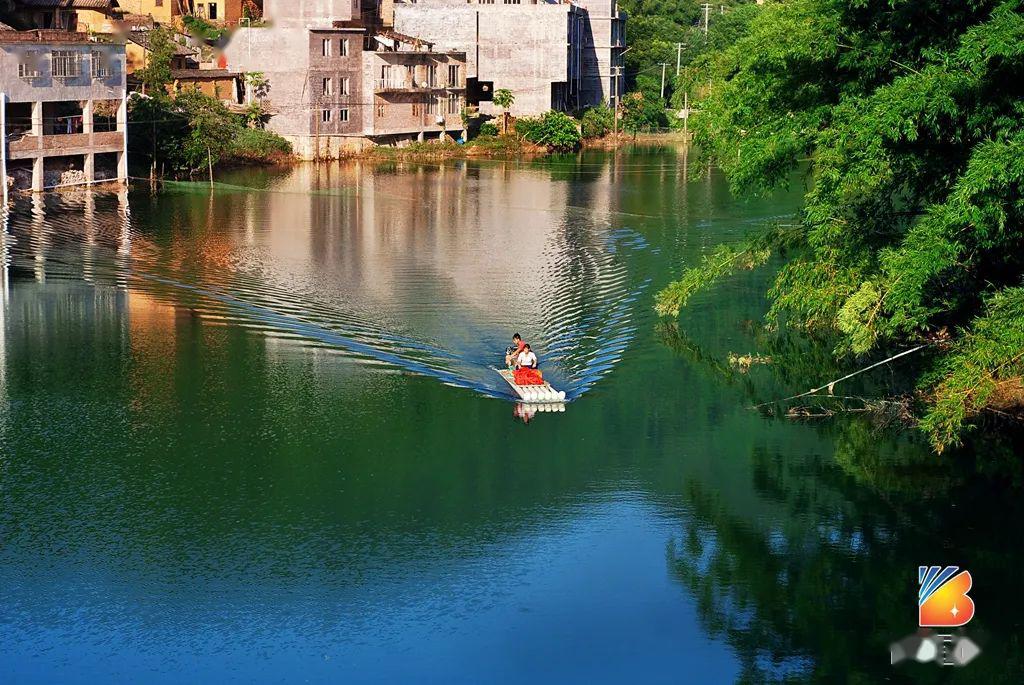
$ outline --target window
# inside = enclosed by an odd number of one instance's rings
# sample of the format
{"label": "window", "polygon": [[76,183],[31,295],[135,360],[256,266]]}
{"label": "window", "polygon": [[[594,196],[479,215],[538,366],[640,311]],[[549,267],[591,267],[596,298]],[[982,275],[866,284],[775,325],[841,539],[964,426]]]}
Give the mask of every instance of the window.
{"label": "window", "polygon": [[324,123],[330,123],[332,120],[332,111],[328,109],[321,110],[321,121]]}
{"label": "window", "polygon": [[349,39],[346,38],[339,41],[339,55],[343,57],[348,56],[349,52]]}
{"label": "window", "polygon": [[65,50],[55,50],[51,52],[52,71],[54,78],[74,78],[80,76],[81,72],[80,55],[78,52]]}
{"label": "window", "polygon": [[427,102],[426,109],[428,115],[436,115],[438,112],[438,103],[436,99],[432,98]]}
{"label": "window", "polygon": [[386,115],[386,104],[378,104],[376,108],[376,115],[379,119]]}
{"label": "window", "polygon": [[39,52],[28,52],[25,56],[22,62],[19,63],[19,78],[26,79],[33,79],[41,76],[40,61],[41,63]]}
{"label": "window", "polygon": [[331,41],[330,39],[322,39],[322,57],[332,57]]}
{"label": "window", "polygon": [[448,103],[447,110],[448,114],[459,114],[461,107],[461,98],[458,94],[452,93],[448,95]]}
{"label": "window", "polygon": [[520,0],[503,0],[503,3],[507,5],[510,4],[520,4]]}
{"label": "window", "polygon": [[218,17],[218,7],[216,3],[210,2],[208,6],[208,18],[215,21]]}
{"label": "window", "polygon": [[459,87],[459,65],[453,64],[448,66],[448,87]]}
{"label": "window", "polygon": [[349,121],[349,110],[344,108],[339,110],[339,122],[345,123]]}
{"label": "window", "polygon": [[332,78],[327,77],[322,79],[322,94],[326,97],[333,96],[333,82]]}
{"label": "window", "polygon": [[428,87],[433,88],[437,86],[436,79],[436,74],[437,70],[436,65],[427,65],[426,69],[427,71],[427,81]]}
{"label": "window", "polygon": [[412,117],[418,117],[422,116],[423,112],[423,108],[422,104],[418,103],[412,103]]}
{"label": "window", "polygon": [[339,82],[339,95],[346,96],[350,94],[349,87],[349,77],[340,77]]}
{"label": "window", "polygon": [[102,79],[110,76],[110,67],[105,53],[101,51],[91,51],[91,77],[94,79]]}
{"label": "window", "polygon": [[197,15],[205,18],[205,4],[201,3],[200,2],[197,6]]}

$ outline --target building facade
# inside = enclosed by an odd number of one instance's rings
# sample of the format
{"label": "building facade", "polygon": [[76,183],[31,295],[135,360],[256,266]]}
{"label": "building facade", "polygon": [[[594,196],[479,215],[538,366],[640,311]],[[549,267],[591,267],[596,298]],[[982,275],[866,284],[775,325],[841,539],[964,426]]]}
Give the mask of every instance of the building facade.
{"label": "building facade", "polygon": [[120,13],[120,9],[116,0],[13,0],[14,11],[23,26],[43,29],[71,31],[86,33],[111,33],[115,28],[116,20]]}
{"label": "building facade", "polygon": [[193,14],[217,23],[236,24],[242,17],[245,4],[244,0],[117,0],[119,7],[126,13],[138,15],[150,15],[157,23],[170,24],[175,17],[179,17],[183,14]]}
{"label": "building facade", "polygon": [[498,111],[487,99],[489,91],[508,88],[516,99],[511,111],[514,115],[536,115],[550,109],[575,110],[613,100],[613,73],[623,60],[625,15],[619,12],[615,0],[581,0],[577,2],[539,2],[525,0],[395,0],[393,12],[395,30],[420,36],[437,44],[440,49],[467,52],[469,78],[482,85],[481,112],[494,115]]}
{"label": "building facade", "polygon": [[463,52],[435,50],[433,43],[361,22],[359,1],[329,0],[266,1],[264,9],[268,26],[238,29],[226,51],[228,68],[244,72],[261,71],[270,83],[268,107],[272,115],[267,127],[290,141],[299,157],[311,159],[335,157],[370,144],[400,145],[412,140],[462,134],[466,87],[466,56]]}
{"label": "building facade", "polygon": [[0,31],[0,113],[4,135],[1,167],[5,189],[10,178],[13,187],[38,191],[59,186],[127,179],[127,128],[125,50],[124,44],[91,42],[84,34],[41,30],[21,32]]}

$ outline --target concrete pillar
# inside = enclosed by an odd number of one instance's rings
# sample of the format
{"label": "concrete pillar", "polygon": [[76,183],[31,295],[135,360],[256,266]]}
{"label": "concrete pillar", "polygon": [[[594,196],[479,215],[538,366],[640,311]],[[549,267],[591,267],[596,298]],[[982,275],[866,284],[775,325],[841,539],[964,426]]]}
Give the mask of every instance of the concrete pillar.
{"label": "concrete pillar", "polygon": [[[6,151],[7,147],[6,138],[6,93],[0,91],[0,194],[2,194],[2,200],[5,206],[8,198],[7,176],[6,172],[7,162]],[[1,265],[7,263],[3,259],[3,255],[0,255],[0,268],[4,268],[4,275],[6,279],[6,267]],[[0,241],[4,240],[2,231],[0,233]],[[6,224],[2,228],[6,231]],[[6,213],[4,213],[5,220],[6,222]]]}
{"label": "concrete pillar", "polygon": [[425,133],[421,130],[418,134],[417,137],[417,141],[419,142],[423,142],[425,137]]}
{"label": "concrete pillar", "polygon": [[44,159],[41,154],[33,159],[32,184],[32,192],[41,192],[44,188]]}
{"label": "concrete pillar", "polygon": [[119,106],[117,114],[117,130],[122,133],[123,139],[123,147],[122,152],[118,153],[117,178],[127,183],[128,179],[128,142],[127,119],[127,93],[125,93]]}
{"label": "concrete pillar", "polygon": [[116,117],[117,131],[122,132],[126,132],[127,122],[127,99],[125,95],[119,105]]}
{"label": "concrete pillar", "polygon": [[443,142],[447,131],[443,130],[438,134],[438,140]]}
{"label": "concrete pillar", "polygon": [[32,103],[32,125],[31,134],[34,136],[43,136],[43,103],[40,101],[36,101]]}
{"label": "concrete pillar", "polygon": [[94,104],[94,100],[90,99],[85,101],[83,108],[83,133],[88,134],[92,134],[94,131],[94,122],[93,118]]}
{"label": "concrete pillar", "polygon": [[84,155],[84,161],[83,170],[87,184],[92,184],[95,179],[95,152],[90,152]]}

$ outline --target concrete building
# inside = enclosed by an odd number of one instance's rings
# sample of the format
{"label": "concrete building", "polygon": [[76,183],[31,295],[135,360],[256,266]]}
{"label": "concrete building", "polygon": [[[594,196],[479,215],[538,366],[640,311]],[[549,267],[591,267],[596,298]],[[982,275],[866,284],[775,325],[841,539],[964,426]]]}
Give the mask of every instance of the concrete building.
{"label": "concrete building", "polygon": [[217,23],[236,24],[242,17],[245,4],[245,0],[118,0],[118,4],[124,12],[139,15],[150,15],[157,23],[170,24],[174,18],[186,14],[193,14]]}
{"label": "concrete building", "polygon": [[57,186],[127,179],[127,145],[125,48],[123,44],[92,42],[82,33],[36,30],[38,31],[0,31],[0,126],[4,135],[0,158],[0,173],[5,191],[10,177],[15,187],[38,191]]}
{"label": "concrete building", "polygon": [[493,90],[505,88],[513,92],[516,101],[511,110],[514,115],[537,115],[549,109],[573,110],[609,101],[613,98],[612,79],[613,68],[620,65],[624,42],[625,15],[618,11],[616,0],[580,0],[576,2],[540,2],[533,0],[394,0],[394,26],[396,31],[413,34],[436,43],[439,49],[467,52],[469,78],[480,86],[481,112],[495,115],[498,110],[488,100]]}
{"label": "concrete building", "polygon": [[110,33],[115,29],[116,20],[120,13],[120,9],[116,0],[13,0],[15,16],[20,20],[22,26],[35,28],[71,31],[86,33]]}
{"label": "concrete building", "polygon": [[262,71],[270,83],[268,107],[273,114],[267,128],[290,140],[297,155],[307,159],[336,157],[345,152],[372,144],[396,145],[430,136],[460,135],[463,127],[461,113],[465,105],[466,55],[460,52],[434,50],[433,43],[361,23],[359,0],[267,0],[264,10],[269,26],[238,29],[226,51],[228,67],[238,72]]}

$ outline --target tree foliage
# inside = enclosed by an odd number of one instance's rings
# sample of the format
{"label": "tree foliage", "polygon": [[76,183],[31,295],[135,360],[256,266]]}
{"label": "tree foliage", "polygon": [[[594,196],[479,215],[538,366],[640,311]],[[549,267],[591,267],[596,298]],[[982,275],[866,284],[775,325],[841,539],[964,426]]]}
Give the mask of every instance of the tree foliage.
{"label": "tree foliage", "polygon": [[137,72],[147,92],[152,93],[163,93],[172,80],[171,66],[175,50],[173,32],[169,29],[162,27],[157,27],[148,32],[149,48],[146,58],[146,65]]}
{"label": "tree foliage", "polygon": [[622,125],[625,130],[634,133],[668,127],[668,121],[662,102],[659,98],[648,95],[641,91],[637,91],[626,95],[622,99]]}
{"label": "tree foliage", "polygon": [[729,26],[735,22],[733,15],[739,9],[754,5],[752,0],[724,0],[714,3],[708,17],[708,33],[706,38],[703,29],[704,14],[699,0],[622,0],[619,5],[629,16],[626,26],[626,42],[631,47],[625,55],[626,79],[623,85],[626,91],[641,90],[649,97],[660,97],[661,64],[666,64],[666,96],[671,96],[674,86],[675,69],[678,61],[681,67],[686,67],[717,46],[732,43]]}
{"label": "tree foliage", "polygon": [[777,242],[762,236],[688,272],[659,296],[658,311],[675,314],[691,293],[733,269],[763,264],[766,250],[786,244],[786,259],[771,290],[770,322],[839,335],[838,355],[862,355],[914,341],[935,340],[952,331],[951,346],[936,345],[932,372],[922,375],[921,392],[928,404],[921,424],[938,450],[959,442],[964,427],[1000,402],[1001,410],[1020,411],[1024,392],[1012,393],[1024,375],[1022,285],[1024,278],[1024,17],[1020,0],[891,2],[887,0],[794,0],[764,6],[752,17],[735,44],[720,51],[708,62],[713,83],[692,123],[698,144],[724,169],[735,191],[760,192],[787,182],[802,159],[811,158],[812,169],[799,233]]}
{"label": "tree foliage", "polygon": [[583,113],[581,119],[581,133],[584,138],[599,138],[604,136],[612,131],[614,122],[612,110],[606,104],[602,104],[595,107],[587,108]]}
{"label": "tree foliage", "polygon": [[571,117],[559,111],[550,110],[537,118],[524,117],[516,120],[515,125],[516,133],[527,140],[536,144],[545,146],[554,151],[568,152],[578,148],[581,141],[581,135],[576,121]]}

